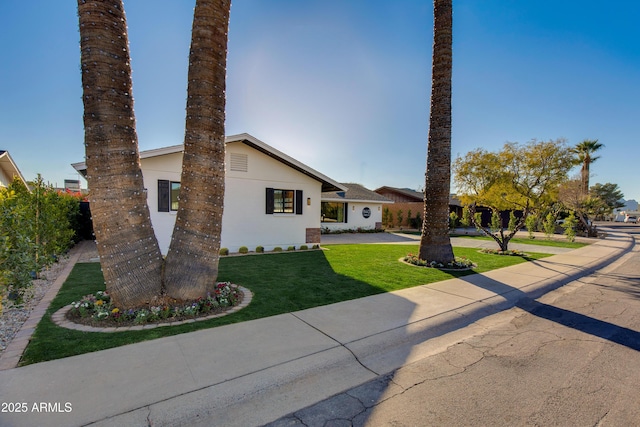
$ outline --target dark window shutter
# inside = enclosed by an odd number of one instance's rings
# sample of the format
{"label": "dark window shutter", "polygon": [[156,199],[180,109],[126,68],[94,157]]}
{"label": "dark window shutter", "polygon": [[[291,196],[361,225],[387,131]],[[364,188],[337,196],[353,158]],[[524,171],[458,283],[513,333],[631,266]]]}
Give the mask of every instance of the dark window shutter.
{"label": "dark window shutter", "polygon": [[348,203],[345,203],[344,206],[344,223],[348,223]]}
{"label": "dark window shutter", "polygon": [[170,212],[170,181],[166,180],[158,180],[158,212]]}
{"label": "dark window shutter", "polygon": [[273,214],[274,210],[274,189],[272,188],[266,188],[266,214]]}
{"label": "dark window shutter", "polygon": [[301,190],[296,190],[295,195],[295,212],[298,216],[303,214],[303,191]]}

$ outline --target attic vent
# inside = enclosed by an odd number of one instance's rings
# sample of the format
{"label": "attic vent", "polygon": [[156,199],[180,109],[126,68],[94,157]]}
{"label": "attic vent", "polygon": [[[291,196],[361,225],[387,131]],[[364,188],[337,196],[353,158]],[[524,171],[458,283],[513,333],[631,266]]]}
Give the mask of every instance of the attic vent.
{"label": "attic vent", "polygon": [[248,172],[248,155],[246,154],[234,153],[230,153],[230,170],[233,171],[244,172]]}

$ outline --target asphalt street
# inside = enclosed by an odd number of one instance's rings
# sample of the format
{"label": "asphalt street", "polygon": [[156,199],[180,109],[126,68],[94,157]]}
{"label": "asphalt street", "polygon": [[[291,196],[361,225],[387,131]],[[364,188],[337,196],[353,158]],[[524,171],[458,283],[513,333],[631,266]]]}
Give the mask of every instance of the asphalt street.
{"label": "asphalt street", "polygon": [[608,266],[534,300],[525,298],[515,307],[485,318],[466,328],[469,333],[444,351],[404,366],[391,373],[267,424],[269,427],[294,426],[516,426],[520,425],[555,426],[637,426],[640,419],[640,298],[640,227],[616,224],[603,224],[635,235],[636,243],[633,250]]}

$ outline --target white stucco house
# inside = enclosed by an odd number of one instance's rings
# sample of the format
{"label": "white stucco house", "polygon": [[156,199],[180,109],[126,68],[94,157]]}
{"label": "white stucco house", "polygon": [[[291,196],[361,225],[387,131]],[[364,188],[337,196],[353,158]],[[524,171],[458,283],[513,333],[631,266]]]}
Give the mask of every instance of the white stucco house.
{"label": "white stucco house", "polygon": [[[253,251],[259,245],[267,251],[279,246],[286,250],[290,246],[320,243],[320,227],[321,195],[323,191],[346,191],[342,185],[252,136],[247,133],[226,137],[225,178],[225,193],[221,241],[221,246],[235,253],[242,245]],[[183,144],[140,152],[140,159],[151,219],[162,253],[167,254],[178,208]],[[71,165],[84,175],[87,165],[83,162]]]}
{"label": "white stucco house", "polygon": [[347,230],[367,230],[380,229],[382,226],[382,204],[394,203],[393,201],[370,190],[359,184],[349,183],[343,183],[341,185],[347,189],[327,192],[323,192],[321,200],[321,221],[323,229],[330,231]]}
{"label": "white stucco house", "polygon": [[26,181],[15,163],[9,154],[9,152],[4,150],[0,150],[0,187],[6,187],[13,182],[14,177],[18,177],[28,188]]}

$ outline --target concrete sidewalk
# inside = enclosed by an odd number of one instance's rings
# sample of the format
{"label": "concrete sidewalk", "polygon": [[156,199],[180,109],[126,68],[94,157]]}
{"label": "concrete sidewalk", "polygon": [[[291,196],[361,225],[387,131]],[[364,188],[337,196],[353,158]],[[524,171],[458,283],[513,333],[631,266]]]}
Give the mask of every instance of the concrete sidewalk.
{"label": "concrete sidewalk", "polygon": [[523,298],[534,298],[608,264],[633,247],[633,239],[626,234],[611,232],[607,238],[586,247],[540,260],[489,272],[287,314],[209,329],[0,372],[0,402],[20,403],[23,412],[0,412],[0,426],[63,426],[86,425],[109,426],[172,426],[181,425],[258,426],[390,372],[404,365],[438,352],[455,342],[461,329],[488,315],[511,307]]}

